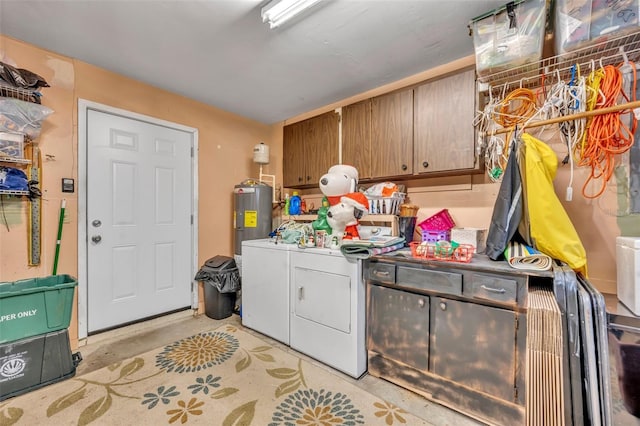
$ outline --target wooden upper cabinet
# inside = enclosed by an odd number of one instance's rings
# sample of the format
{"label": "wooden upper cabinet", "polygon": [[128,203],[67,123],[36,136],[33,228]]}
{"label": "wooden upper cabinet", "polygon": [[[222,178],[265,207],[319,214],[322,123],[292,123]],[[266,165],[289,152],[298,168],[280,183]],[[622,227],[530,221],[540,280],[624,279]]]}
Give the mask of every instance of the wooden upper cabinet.
{"label": "wooden upper cabinet", "polygon": [[336,112],[331,111],[308,120],[309,130],[309,138],[305,143],[306,170],[305,179],[305,185],[313,185],[318,186],[320,177],[325,174],[332,165],[338,164],[339,160],[339,125],[340,117]]}
{"label": "wooden upper cabinet", "polygon": [[305,121],[284,126],[283,131],[283,187],[293,187],[303,185],[305,173],[305,158],[304,151],[305,129]]}
{"label": "wooden upper cabinet", "polygon": [[329,167],[338,163],[339,135],[339,115],[332,111],[300,122],[285,126],[283,130],[283,186],[288,187],[317,186],[321,176],[326,173]]}
{"label": "wooden upper cabinet", "polygon": [[475,71],[471,69],[450,76],[426,83],[414,89],[414,173],[418,174],[469,169],[475,168],[475,133],[473,125],[475,110]]}
{"label": "wooden upper cabinet", "polygon": [[371,174],[373,178],[391,176],[409,175],[413,173],[413,89],[408,89],[372,98],[371,115]]}
{"label": "wooden upper cabinet", "polygon": [[371,177],[371,98],[367,100],[343,107],[342,110],[342,163],[354,166],[358,171],[360,181]]}

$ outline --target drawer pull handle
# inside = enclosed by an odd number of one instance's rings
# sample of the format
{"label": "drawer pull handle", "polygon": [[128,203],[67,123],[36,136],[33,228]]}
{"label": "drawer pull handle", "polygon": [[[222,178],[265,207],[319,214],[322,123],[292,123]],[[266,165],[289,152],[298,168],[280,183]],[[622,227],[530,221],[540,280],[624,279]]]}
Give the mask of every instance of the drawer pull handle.
{"label": "drawer pull handle", "polygon": [[497,289],[496,288],[488,287],[483,284],[482,286],[481,284],[481,288],[487,291],[502,294],[506,292],[507,291],[503,288]]}
{"label": "drawer pull handle", "polygon": [[299,300],[303,300],[304,298],[304,287],[299,287],[298,292],[298,298]]}
{"label": "drawer pull handle", "polygon": [[425,306],[425,302],[424,299],[420,298],[418,301],[418,305],[421,309],[422,308]]}
{"label": "drawer pull handle", "polygon": [[387,271],[374,271],[374,275],[381,277],[387,277],[389,276],[389,272]]}

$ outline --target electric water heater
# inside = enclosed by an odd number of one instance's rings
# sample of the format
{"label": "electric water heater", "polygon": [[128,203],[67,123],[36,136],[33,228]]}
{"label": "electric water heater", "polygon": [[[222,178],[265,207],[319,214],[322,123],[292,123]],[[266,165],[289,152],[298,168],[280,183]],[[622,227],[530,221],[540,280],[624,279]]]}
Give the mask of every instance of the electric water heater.
{"label": "electric water heater", "polygon": [[234,186],[234,253],[241,256],[242,242],[245,240],[250,240],[267,238],[272,229],[272,204],[273,188],[261,182],[251,180],[247,180],[239,184]]}

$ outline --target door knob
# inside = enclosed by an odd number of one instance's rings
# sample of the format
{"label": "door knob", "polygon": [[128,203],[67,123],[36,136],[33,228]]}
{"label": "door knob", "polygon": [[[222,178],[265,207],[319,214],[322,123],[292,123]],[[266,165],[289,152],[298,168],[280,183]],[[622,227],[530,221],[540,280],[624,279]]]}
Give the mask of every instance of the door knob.
{"label": "door knob", "polygon": [[401,168],[402,168],[403,171],[406,171],[408,167],[407,166],[406,164],[403,164]]}
{"label": "door knob", "polygon": [[92,242],[97,243],[99,243],[101,240],[101,236],[99,235],[95,235],[91,237]]}
{"label": "door knob", "polygon": [[100,227],[101,225],[101,221],[96,219],[92,221],[92,226],[96,227]]}
{"label": "door knob", "polygon": [[428,168],[429,167],[429,163],[426,161],[425,160],[422,164],[424,168]]}

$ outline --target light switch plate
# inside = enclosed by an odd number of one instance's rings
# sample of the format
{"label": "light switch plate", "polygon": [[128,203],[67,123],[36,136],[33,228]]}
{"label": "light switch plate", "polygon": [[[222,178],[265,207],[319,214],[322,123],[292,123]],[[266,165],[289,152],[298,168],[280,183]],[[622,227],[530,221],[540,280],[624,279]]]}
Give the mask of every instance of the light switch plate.
{"label": "light switch plate", "polygon": [[67,193],[73,193],[75,190],[74,179],[70,178],[62,178],[62,192]]}

